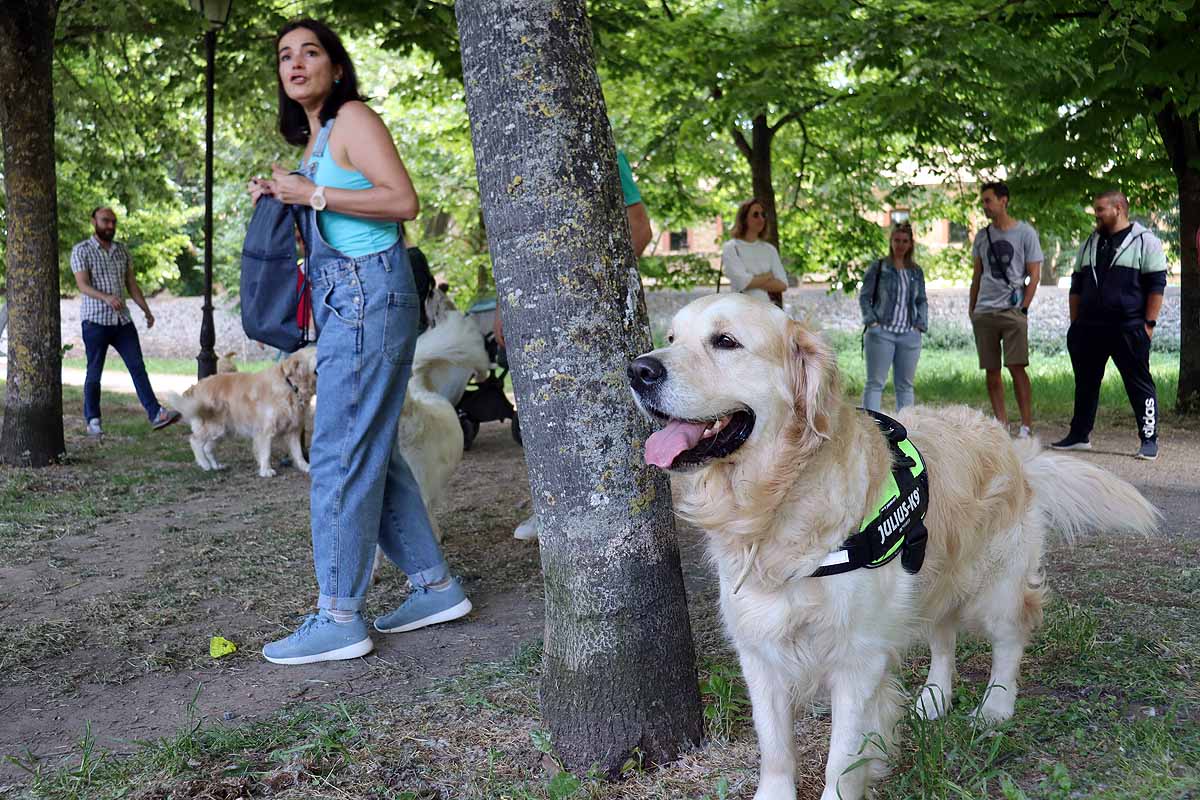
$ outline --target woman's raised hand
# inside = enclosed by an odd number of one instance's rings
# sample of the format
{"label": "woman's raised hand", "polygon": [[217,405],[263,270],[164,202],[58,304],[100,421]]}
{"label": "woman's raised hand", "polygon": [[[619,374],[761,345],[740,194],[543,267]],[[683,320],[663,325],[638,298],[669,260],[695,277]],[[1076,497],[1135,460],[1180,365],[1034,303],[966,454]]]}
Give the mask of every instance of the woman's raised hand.
{"label": "woman's raised hand", "polygon": [[316,188],[315,184],[304,176],[292,173],[279,164],[272,164],[272,179],[268,183],[274,196],[284,203],[290,204],[309,205],[311,197]]}
{"label": "woman's raised hand", "polygon": [[252,200],[252,204],[256,205],[260,197],[273,194],[269,180],[255,177],[251,179],[248,184],[248,190]]}

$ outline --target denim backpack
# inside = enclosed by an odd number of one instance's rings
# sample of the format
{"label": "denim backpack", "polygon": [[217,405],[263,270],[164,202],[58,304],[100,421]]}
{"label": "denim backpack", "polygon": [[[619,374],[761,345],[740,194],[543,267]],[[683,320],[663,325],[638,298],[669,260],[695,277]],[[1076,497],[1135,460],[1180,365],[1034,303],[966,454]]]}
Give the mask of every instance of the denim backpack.
{"label": "denim backpack", "polygon": [[262,196],[258,201],[247,230],[242,252],[240,286],[242,324],[247,337],[287,352],[294,352],[308,343],[307,333],[311,310],[309,283],[306,277],[298,278],[297,256],[295,240],[296,219],[293,208],[270,196]]}

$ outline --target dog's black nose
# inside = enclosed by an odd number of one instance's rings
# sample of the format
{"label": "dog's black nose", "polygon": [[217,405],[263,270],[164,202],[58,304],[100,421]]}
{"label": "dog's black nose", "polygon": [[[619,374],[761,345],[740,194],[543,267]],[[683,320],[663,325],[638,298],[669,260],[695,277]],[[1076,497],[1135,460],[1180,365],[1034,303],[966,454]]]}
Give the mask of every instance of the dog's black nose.
{"label": "dog's black nose", "polygon": [[639,390],[648,388],[664,380],[668,373],[662,362],[655,358],[648,356],[642,356],[631,362],[627,368],[627,373],[633,388]]}

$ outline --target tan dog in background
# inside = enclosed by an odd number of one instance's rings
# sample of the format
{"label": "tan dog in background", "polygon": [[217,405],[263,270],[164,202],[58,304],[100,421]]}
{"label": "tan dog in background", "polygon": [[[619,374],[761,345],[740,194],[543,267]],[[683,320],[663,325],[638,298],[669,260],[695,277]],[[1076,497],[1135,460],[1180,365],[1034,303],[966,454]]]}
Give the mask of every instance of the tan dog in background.
{"label": "tan dog in background", "polygon": [[703,530],[719,576],[721,612],[747,681],[761,756],[757,800],[795,800],[794,707],[823,688],[831,695],[832,729],[822,800],[862,798],[870,782],[886,773],[903,699],[895,685],[899,654],[919,636],[930,642],[932,665],[917,708],[931,719],[947,711],[952,693],[956,633],[963,629],[979,632],[992,643],[992,669],[983,703],[973,712],[990,723],[1013,715],[1020,660],[1032,632],[1043,620],[1043,543],[1049,529],[1069,537],[1087,531],[1151,534],[1159,514],[1132,486],[1093,464],[1042,450],[1035,440],[1013,442],[998,423],[967,407],[905,409],[897,415],[925,462],[929,477],[928,541],[923,567],[910,575],[897,559],[880,567],[817,578],[810,575],[869,515],[892,466],[889,447],[875,422],[844,399],[834,353],[821,339],[771,305],[740,294],[720,294],[694,301],[675,315],[668,345],[633,361],[628,371],[639,408],[665,426],[646,441],[646,459],[675,474],[676,510],[682,518]]}
{"label": "tan dog in background", "polygon": [[316,348],[305,348],[258,373],[234,372],[209,376],[188,389],[183,395],[171,393],[168,400],[192,426],[190,442],[197,463],[203,470],[218,470],[224,468],[215,457],[215,444],[229,431],[252,440],[259,477],[272,477],[276,474],[270,463],[272,441],[279,436],[285,438],[293,463],[301,470],[308,473],[309,467],[301,448],[301,432],[305,422],[305,415],[316,388],[315,360]]}

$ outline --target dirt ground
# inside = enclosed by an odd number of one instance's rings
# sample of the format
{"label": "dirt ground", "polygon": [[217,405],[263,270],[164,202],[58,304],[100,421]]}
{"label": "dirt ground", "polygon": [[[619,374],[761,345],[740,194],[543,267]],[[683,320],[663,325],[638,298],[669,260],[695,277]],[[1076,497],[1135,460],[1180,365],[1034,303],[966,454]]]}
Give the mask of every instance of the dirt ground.
{"label": "dirt ground", "polygon": [[[286,668],[265,663],[258,652],[264,643],[289,631],[316,598],[307,528],[307,478],[294,470],[281,470],[276,480],[257,479],[246,443],[225,443],[230,469],[217,475],[198,474],[180,430],[145,469],[150,478],[128,480],[130,497],[101,498],[129,510],[103,516],[99,525],[86,525],[86,508],[76,529],[28,530],[29,546],[0,561],[1,606],[7,629],[0,655],[0,755],[35,756],[53,762],[75,748],[88,724],[98,744],[119,753],[131,751],[134,741],[173,734],[194,717],[231,723],[263,717],[290,703],[357,698],[402,687],[415,689],[459,672],[464,664],[503,660],[542,633],[542,597],[537,545],[512,539],[512,528],[529,513],[529,493],[522,454],[505,425],[486,424],[456,475],[441,516],[448,558],[477,609],[466,621],[396,636],[376,635],[376,651],[362,660]],[[1137,445],[1133,431],[1122,428],[1095,433],[1095,452],[1082,454],[1136,484],[1164,513],[1162,548],[1178,537],[1200,539],[1200,431],[1166,430],[1158,462],[1139,462],[1128,456]],[[101,444],[87,440],[75,426],[67,432],[77,474],[104,467],[106,449],[123,446],[119,433]],[[696,533],[680,530],[685,569],[691,589],[711,589]],[[403,578],[392,568],[370,595],[368,613],[383,612],[403,598]],[[241,649],[219,661],[208,656],[209,637],[222,634]],[[26,777],[17,764],[0,761],[0,792]],[[1051,583],[1062,549],[1050,552]],[[26,487],[31,491],[57,491],[50,478],[48,484]]]}

